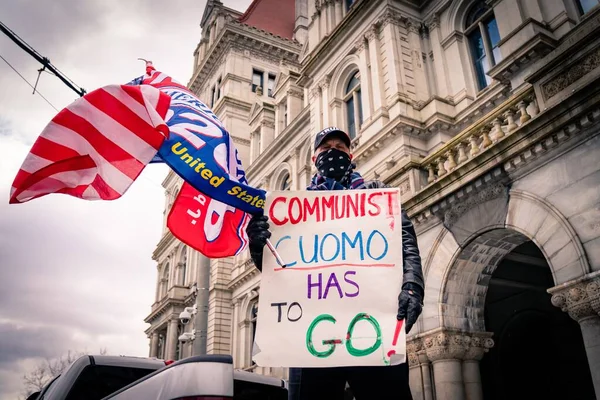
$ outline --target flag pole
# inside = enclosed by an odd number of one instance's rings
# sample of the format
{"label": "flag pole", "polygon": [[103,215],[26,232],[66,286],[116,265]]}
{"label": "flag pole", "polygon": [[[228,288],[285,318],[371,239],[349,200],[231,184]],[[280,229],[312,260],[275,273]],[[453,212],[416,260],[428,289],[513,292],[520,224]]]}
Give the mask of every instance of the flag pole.
{"label": "flag pole", "polygon": [[272,244],[270,240],[271,239],[267,239],[266,244],[269,249],[273,255],[276,259],[278,263],[282,268],[286,268],[287,266],[284,262],[274,246]]}

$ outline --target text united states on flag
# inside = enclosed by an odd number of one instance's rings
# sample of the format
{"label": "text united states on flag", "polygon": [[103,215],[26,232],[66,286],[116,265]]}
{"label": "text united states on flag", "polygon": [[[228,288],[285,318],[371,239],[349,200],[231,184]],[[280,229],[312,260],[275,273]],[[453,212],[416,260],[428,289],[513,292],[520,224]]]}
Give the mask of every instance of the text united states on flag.
{"label": "text united states on flag", "polygon": [[168,134],[168,129],[164,120],[170,105],[170,96],[151,86],[110,85],[86,94],[58,113],[46,127],[35,142],[17,174],[11,189],[10,204],[21,203],[52,193],[61,193],[88,200],[113,200],[121,197],[156,154]]}
{"label": "text united states on flag", "polygon": [[159,150],[158,155],[185,181],[168,215],[167,226],[175,237],[208,257],[217,258],[238,254],[246,248],[247,240],[245,228],[249,219],[248,213],[263,213],[265,192],[248,185],[239,155],[228,132],[215,114],[189,90],[164,73],[157,71],[149,64],[145,76],[133,80],[130,84],[137,85],[150,85],[157,88],[171,97],[171,104],[165,120],[171,132]]}

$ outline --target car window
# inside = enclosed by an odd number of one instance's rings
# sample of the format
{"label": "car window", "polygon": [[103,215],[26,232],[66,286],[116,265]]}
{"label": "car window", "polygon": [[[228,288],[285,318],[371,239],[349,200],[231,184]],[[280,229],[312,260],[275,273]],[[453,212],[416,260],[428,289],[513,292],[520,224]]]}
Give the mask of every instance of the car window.
{"label": "car window", "polygon": [[85,367],[67,396],[65,400],[99,400],[141,378],[155,371],[154,369],[149,369],[109,366],[90,365]]}
{"label": "car window", "polygon": [[57,375],[59,376],[54,377],[42,390],[36,398],[36,399],[41,400],[43,400],[48,391],[53,387],[53,385],[61,375]]}

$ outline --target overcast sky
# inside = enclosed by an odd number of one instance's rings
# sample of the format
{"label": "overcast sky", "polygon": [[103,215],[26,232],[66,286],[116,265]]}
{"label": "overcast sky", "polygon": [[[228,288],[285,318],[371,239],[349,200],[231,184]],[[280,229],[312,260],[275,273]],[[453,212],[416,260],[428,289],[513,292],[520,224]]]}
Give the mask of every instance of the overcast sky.
{"label": "overcast sky", "polygon": [[[10,186],[33,142],[57,112],[39,96],[32,94],[32,90],[4,61],[0,61],[0,399],[15,399],[22,391],[22,375],[41,358],[59,356],[68,350],[96,352],[101,348],[107,348],[109,354],[148,356],[148,341],[144,333],[148,325],[142,322],[155,298],[156,266],[150,256],[160,238],[164,197],[160,184],[168,171],[165,165],[149,165],[121,199],[112,202],[86,201],[63,195],[50,195],[22,204],[8,205]],[[104,85],[125,83],[144,73],[144,65],[137,57],[151,59],[158,68],[186,85],[191,76],[194,50],[201,36],[200,21],[206,1],[196,0],[128,0],[57,0],[47,1],[25,0],[0,1],[0,20],[15,32],[71,79],[89,92]],[[0,32],[0,55],[9,62],[32,84],[41,65]],[[78,96],[51,74],[42,73],[37,89],[60,111]],[[222,0],[226,6],[243,11],[251,0]]]}

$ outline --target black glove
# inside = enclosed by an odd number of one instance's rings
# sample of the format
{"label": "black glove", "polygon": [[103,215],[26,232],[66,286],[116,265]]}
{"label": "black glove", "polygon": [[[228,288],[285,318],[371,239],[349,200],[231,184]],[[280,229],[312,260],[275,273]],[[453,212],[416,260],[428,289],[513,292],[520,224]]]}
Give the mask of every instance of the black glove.
{"label": "black glove", "polygon": [[253,215],[246,229],[249,240],[249,249],[251,257],[256,267],[262,272],[262,266],[263,250],[267,240],[272,236],[269,230],[268,217],[264,215]]}
{"label": "black glove", "polygon": [[412,327],[418,318],[422,311],[423,303],[423,291],[421,287],[413,283],[408,283],[408,282],[403,285],[402,290],[398,297],[398,308],[397,319],[400,320],[405,319],[405,329],[406,333],[409,333]]}

